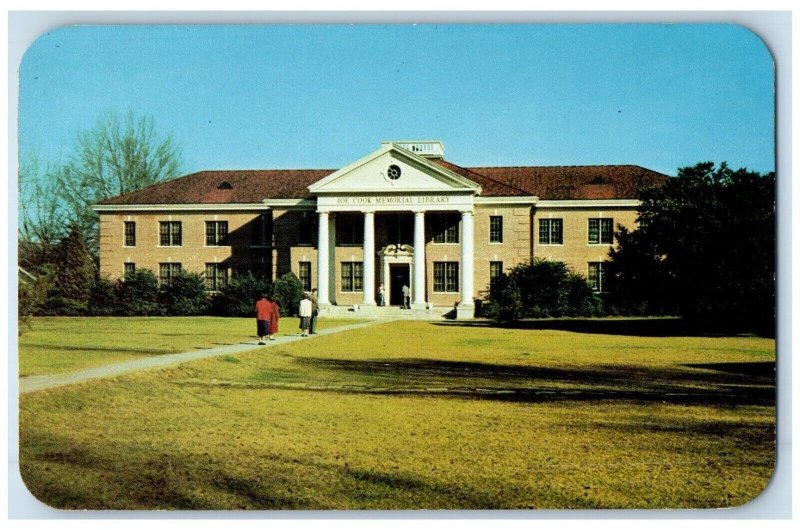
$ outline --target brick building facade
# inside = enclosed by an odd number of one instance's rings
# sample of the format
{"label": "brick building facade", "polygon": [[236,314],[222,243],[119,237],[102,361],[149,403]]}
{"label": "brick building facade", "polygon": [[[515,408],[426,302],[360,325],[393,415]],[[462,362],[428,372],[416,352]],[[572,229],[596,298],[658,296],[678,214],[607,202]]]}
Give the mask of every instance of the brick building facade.
{"label": "brick building facade", "polygon": [[662,184],[667,176],[636,166],[489,167],[465,168],[445,160],[441,142],[386,142],[377,150],[339,170],[202,171],[107,200],[94,206],[100,217],[100,274],[115,280],[134,268],[150,268],[164,283],[179,269],[204,274],[209,291],[217,290],[235,272],[253,271],[274,279],[292,270],[308,288],[318,287],[321,305],[376,305],[380,286],[384,285],[386,305],[400,305],[402,284],[410,286],[412,307],[457,307],[459,316],[471,316],[475,299],[484,297],[493,276],[536,257],[565,262],[571,269],[588,277],[596,289],[603,290],[603,268],[617,225],[634,226],[640,189]]}

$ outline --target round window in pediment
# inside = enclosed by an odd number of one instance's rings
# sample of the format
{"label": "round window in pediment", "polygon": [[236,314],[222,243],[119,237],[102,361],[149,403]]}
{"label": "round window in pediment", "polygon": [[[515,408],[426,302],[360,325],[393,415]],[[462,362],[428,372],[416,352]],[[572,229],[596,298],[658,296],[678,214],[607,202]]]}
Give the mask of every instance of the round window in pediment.
{"label": "round window in pediment", "polygon": [[390,165],[387,171],[387,175],[390,179],[395,180],[399,179],[401,175],[401,171],[400,166],[392,164],[394,165]]}

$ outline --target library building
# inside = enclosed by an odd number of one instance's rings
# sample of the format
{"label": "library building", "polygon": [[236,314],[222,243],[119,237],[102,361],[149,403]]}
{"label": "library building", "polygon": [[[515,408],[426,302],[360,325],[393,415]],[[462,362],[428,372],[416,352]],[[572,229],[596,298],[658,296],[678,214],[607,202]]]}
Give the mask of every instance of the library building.
{"label": "library building", "polygon": [[233,274],[251,272],[274,279],[292,271],[309,291],[316,287],[322,314],[349,311],[395,311],[408,304],[407,314],[435,316],[454,311],[458,318],[473,318],[476,301],[486,298],[493,278],[517,265],[538,258],[560,261],[587,278],[596,291],[604,291],[604,265],[618,225],[634,228],[640,189],[663,184],[668,176],[636,165],[463,167],[447,160],[440,141],[392,141],[341,169],[277,169],[201,171],[105,200],[94,207],[100,218],[100,273],[112,280],[138,268],[151,269],[163,284],[181,269],[202,274],[211,293],[223,286]]}

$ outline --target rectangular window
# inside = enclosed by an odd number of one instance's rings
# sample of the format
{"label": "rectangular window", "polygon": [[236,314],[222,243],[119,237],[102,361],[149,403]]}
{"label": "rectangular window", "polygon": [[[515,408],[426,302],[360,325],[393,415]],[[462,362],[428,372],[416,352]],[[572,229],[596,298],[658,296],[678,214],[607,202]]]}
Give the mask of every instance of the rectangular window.
{"label": "rectangular window", "polygon": [[588,221],[588,244],[613,244],[613,218],[590,218]]}
{"label": "rectangular window", "polygon": [[341,292],[363,292],[363,262],[341,262]]}
{"label": "rectangular window", "polygon": [[136,246],[136,223],[127,221],[124,224],[124,237],[125,241],[124,245],[130,247]]}
{"label": "rectangular window", "polygon": [[434,243],[459,243],[459,214],[440,214],[431,216],[431,224]]}
{"label": "rectangular window", "polygon": [[172,283],[172,279],[181,272],[181,263],[159,263],[159,284],[161,287],[169,285]]}
{"label": "rectangular window", "polygon": [[546,245],[559,245],[563,244],[563,220],[559,218],[560,219],[539,219],[539,244]]}
{"label": "rectangular window", "polygon": [[433,288],[434,292],[458,292],[459,288],[459,273],[458,262],[433,262],[434,284]]}
{"label": "rectangular window", "polygon": [[310,291],[312,287],[311,268],[311,261],[300,261],[299,264],[299,278],[302,284],[305,291]]}
{"label": "rectangular window", "polygon": [[124,263],[124,276],[127,276],[134,273],[136,269],[135,263],[134,263],[126,262],[128,263]]}
{"label": "rectangular window", "polygon": [[336,219],[336,237],[337,245],[363,245],[364,225],[363,216],[359,215],[337,214]]}
{"label": "rectangular window", "polygon": [[263,213],[250,222],[251,232],[251,246],[262,247],[271,246],[271,232],[272,234],[271,224],[272,220],[270,215]]}
{"label": "rectangular window", "polygon": [[161,222],[160,224],[160,246],[182,246],[182,222]]}
{"label": "rectangular window", "polygon": [[503,261],[491,261],[489,270],[490,274],[490,285],[493,285],[496,281],[503,273]]}
{"label": "rectangular window", "polygon": [[315,219],[313,212],[304,211],[300,213],[300,217],[298,223],[298,244],[303,245],[313,245],[313,240],[314,232],[313,228]]}
{"label": "rectangular window", "polygon": [[227,265],[219,263],[205,263],[205,276],[206,290],[211,291],[218,291],[227,285],[228,275],[228,269]]}
{"label": "rectangular window", "polygon": [[588,267],[588,277],[589,283],[594,291],[600,293],[605,292],[605,274],[606,262],[589,262]]}
{"label": "rectangular window", "polygon": [[491,243],[503,243],[503,216],[490,216],[490,228],[489,239]]}
{"label": "rectangular window", "polygon": [[228,221],[206,221],[206,246],[225,246],[229,243],[227,241],[228,229]]}

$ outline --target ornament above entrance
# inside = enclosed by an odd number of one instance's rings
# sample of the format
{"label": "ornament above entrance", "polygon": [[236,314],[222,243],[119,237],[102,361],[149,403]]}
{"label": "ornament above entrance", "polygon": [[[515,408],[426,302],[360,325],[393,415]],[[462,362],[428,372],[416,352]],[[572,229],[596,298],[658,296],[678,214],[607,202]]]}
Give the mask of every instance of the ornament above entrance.
{"label": "ornament above entrance", "polygon": [[[404,211],[461,210],[473,208],[473,197],[481,193],[480,185],[453,172],[410,150],[418,145],[442,146],[439,142],[400,143],[386,142],[379,149],[309,186],[309,191],[317,196],[318,211]],[[437,154],[441,149],[431,150]]]}

